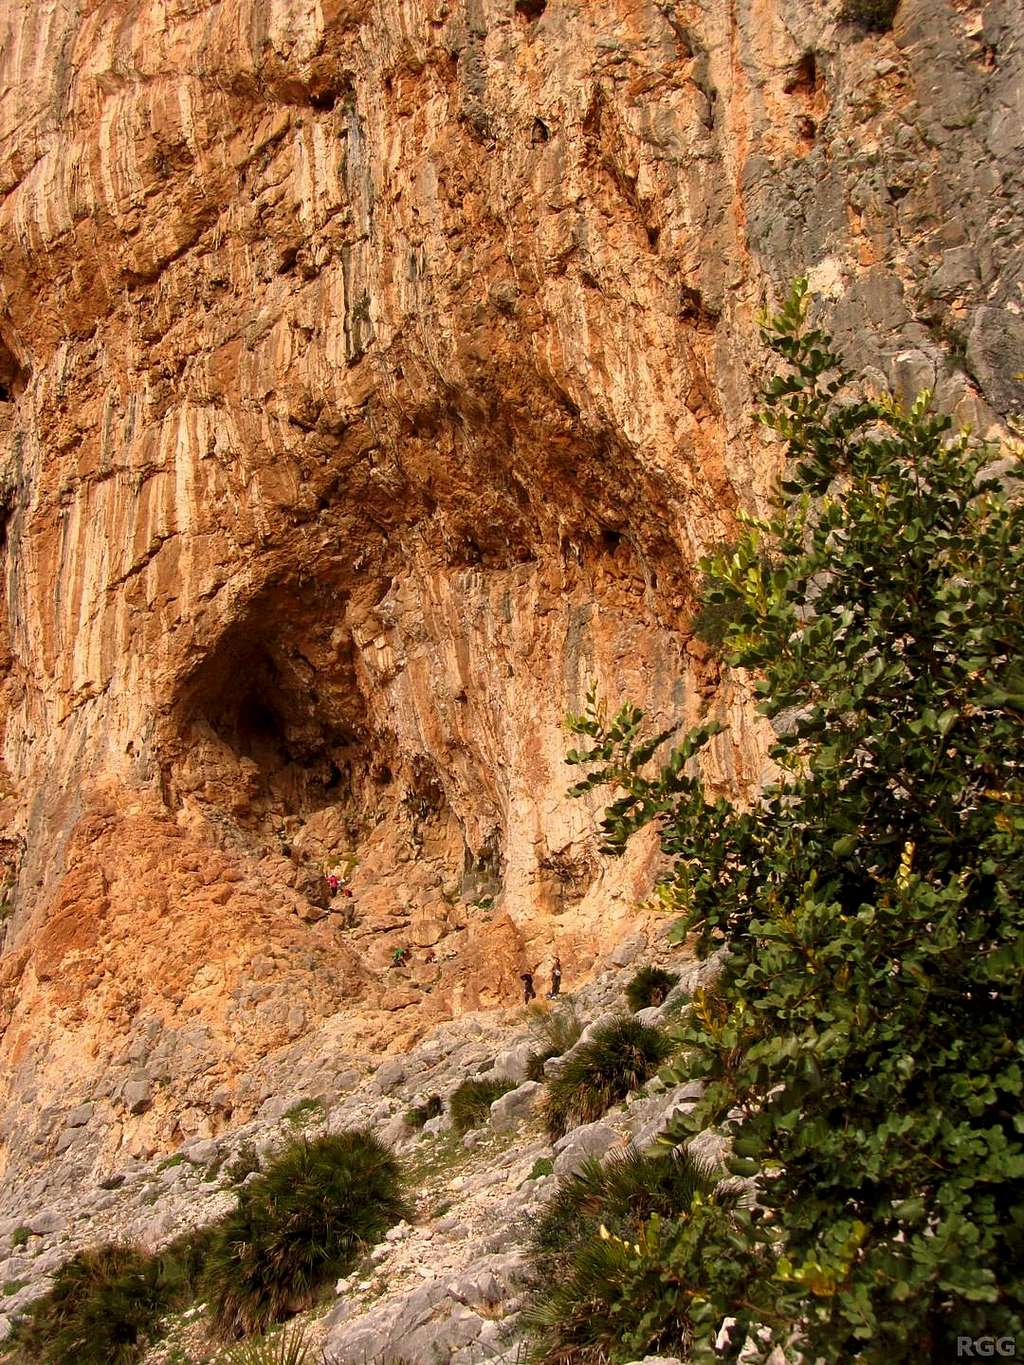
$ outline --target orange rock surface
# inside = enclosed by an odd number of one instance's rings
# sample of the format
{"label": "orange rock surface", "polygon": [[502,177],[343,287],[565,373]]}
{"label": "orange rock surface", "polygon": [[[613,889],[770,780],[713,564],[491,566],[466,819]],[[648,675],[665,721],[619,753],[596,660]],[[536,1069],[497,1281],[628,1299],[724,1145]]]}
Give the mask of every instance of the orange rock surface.
{"label": "orange rock surface", "polygon": [[[986,427],[1011,407],[1022,307],[1021,13],[1015,4],[904,0],[893,34],[869,36],[837,20],[838,4],[750,0],[735,5],[597,0],[0,0],[0,411],[2,842],[7,879],[0,972],[0,1163],[10,1178],[54,1154],[52,1112],[97,1098],[102,1151],[149,1151],[220,1129],[261,1102],[251,1078],[272,1050],[339,1017],[351,1051],[401,1046],[446,1014],[518,1000],[520,971],[562,957],[568,986],[640,922],[656,859],[652,841],[618,865],[601,861],[592,832],[596,803],[568,802],[563,721],[590,684],[688,722],[712,708],[733,723],[708,760],[711,779],[741,794],[757,789],[767,747],[742,679],[727,675],[690,634],[698,556],[766,502],[778,461],[754,423],[755,393],[769,371],[756,316],[805,270],[850,358],[906,392],[928,382],[943,403]],[[349,865],[353,897],[327,900],[324,871]]]}

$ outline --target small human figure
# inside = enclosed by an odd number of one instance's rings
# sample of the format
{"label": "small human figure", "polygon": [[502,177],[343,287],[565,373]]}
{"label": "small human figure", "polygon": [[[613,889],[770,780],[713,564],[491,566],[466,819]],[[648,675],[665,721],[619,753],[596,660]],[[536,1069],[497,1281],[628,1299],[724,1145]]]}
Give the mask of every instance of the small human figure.
{"label": "small human figure", "polygon": [[395,949],[392,955],[391,967],[399,967],[405,964],[405,963],[411,955],[411,951],[406,945]]}
{"label": "small human figure", "polygon": [[533,981],[533,975],[532,971],[527,971],[522,973],[520,978],[524,984],[524,1003],[528,1003],[535,998],[535,991]]}
{"label": "small human figure", "polygon": [[332,896],[336,895],[338,893],[340,886],[340,878],[333,872],[327,875],[327,880],[330,892]]}
{"label": "small human figure", "polygon": [[551,975],[551,987],[547,998],[552,999],[557,999],[559,995],[560,991],[562,973],[560,959],[557,955],[553,965]]}

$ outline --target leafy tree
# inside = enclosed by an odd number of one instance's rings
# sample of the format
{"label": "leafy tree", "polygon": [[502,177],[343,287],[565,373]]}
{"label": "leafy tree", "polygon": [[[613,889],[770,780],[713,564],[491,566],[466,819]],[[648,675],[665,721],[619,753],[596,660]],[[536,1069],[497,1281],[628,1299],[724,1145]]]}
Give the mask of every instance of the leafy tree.
{"label": "leafy tree", "polygon": [[571,728],[590,742],[568,760],[592,768],[575,793],[606,785],[619,789],[602,822],[606,852],[620,854],[636,830],[655,821],[673,868],[658,895],[682,916],[674,933],[695,932],[702,956],[726,940],[730,948],[713,998],[699,995],[678,1039],[687,1048],[685,1074],[705,1079],[705,1097],[672,1131],[677,1142],[710,1125],[733,1139],[733,1173],[757,1176],[760,1208],[747,1217],[744,1235],[699,1236],[687,1214],[656,1229],[664,1277],[691,1286],[694,1359],[717,1358],[710,1343],[728,1316],[737,1319],[724,1354],[734,1360],[746,1338],[754,1361],[776,1345],[810,1360],[892,1362],[954,1358],[957,1335],[1024,1335],[1024,932],[1024,516],[1014,468],[997,477],[993,447],[950,432],[950,419],[930,414],[925,394],[906,412],[889,397],[860,393],[821,331],[805,327],[806,282],[799,282],[780,315],[765,322],[765,339],[788,366],[767,391],[762,420],[786,441],[789,459],[776,510],[767,522],[750,521],[732,553],[704,566],[728,615],[727,662],[748,671],[777,737],[771,752],[778,773],[752,810],[707,799],[694,759],[719,727],[709,722],[687,735],[652,776],[647,767],[670,732],[645,738],[643,713],[628,704],[609,720],[593,694]]}

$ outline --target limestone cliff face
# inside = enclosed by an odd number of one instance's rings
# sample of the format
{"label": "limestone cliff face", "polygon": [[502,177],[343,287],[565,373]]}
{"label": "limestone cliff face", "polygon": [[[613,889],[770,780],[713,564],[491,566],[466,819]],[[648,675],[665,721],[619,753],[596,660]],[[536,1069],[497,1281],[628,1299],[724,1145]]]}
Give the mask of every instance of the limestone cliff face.
{"label": "limestone cliff face", "polygon": [[[762,774],[764,746],[740,679],[723,676],[688,634],[696,558],[769,494],[775,463],[751,417],[766,365],[755,316],[805,271],[848,354],[906,392],[930,383],[943,404],[985,429],[1015,404],[1013,375],[1024,363],[1024,23],[1018,0],[903,0],[892,34],[869,36],[838,20],[833,0],[127,0],[0,0],[0,442],[3,855],[7,869],[0,1132],[10,1181],[54,1157],[83,1173],[122,1145],[141,1151],[218,1129],[261,1105],[260,1059],[336,1015],[352,1052],[409,1039],[444,1014],[517,999],[519,972],[560,952],[571,979],[622,933],[648,887],[653,849],[610,867],[596,856],[588,809],[565,800],[563,713],[580,704],[590,678],[667,716],[693,719],[711,705],[737,722],[713,754],[713,779],[748,792]],[[323,868],[351,857],[358,924],[324,904]],[[87,1097],[98,1101],[89,1125],[64,1128],[61,1114]],[[408,944],[411,966],[388,969],[394,947]]]}

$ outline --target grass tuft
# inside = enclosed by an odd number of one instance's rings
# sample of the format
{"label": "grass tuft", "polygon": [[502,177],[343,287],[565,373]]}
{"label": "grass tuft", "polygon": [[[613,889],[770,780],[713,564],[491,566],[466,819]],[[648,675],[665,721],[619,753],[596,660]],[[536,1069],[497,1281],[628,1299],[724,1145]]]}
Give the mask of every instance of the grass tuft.
{"label": "grass tuft", "polygon": [[378,1240],[387,1228],[412,1213],[404,1195],[402,1169],[388,1147],[367,1131],[354,1130],[309,1141],[301,1139],[292,1144],[263,1173],[240,1191],[238,1207],[219,1223],[209,1257],[205,1282],[217,1329],[228,1338],[260,1331],[309,1305],[320,1287],[348,1271],[364,1248]]}
{"label": "grass tuft", "polygon": [[632,1017],[625,1016],[600,1028],[589,1041],[569,1058],[560,1073],[551,1079],[542,1112],[550,1136],[554,1141],[573,1128],[596,1120],[640,1085],[670,1056],[674,1046],[661,1030],[644,1026]]}
{"label": "grass tuft", "polygon": [[568,1001],[552,1009],[539,1001],[531,1007],[528,1022],[531,1034],[539,1046],[530,1056],[527,1063],[527,1079],[538,1082],[545,1081],[544,1065],[549,1059],[563,1055],[576,1044],[584,1028],[573,1003]]}
{"label": "grass tuft", "polygon": [[488,1121],[491,1103],[516,1087],[516,1082],[506,1078],[489,1080],[479,1079],[466,1079],[453,1093],[450,1100],[450,1111],[454,1129],[461,1134]]}
{"label": "grass tuft", "polygon": [[528,1024],[531,1033],[543,1049],[551,1049],[551,1055],[562,1055],[573,1047],[583,1032],[583,1024],[573,1003],[567,1001],[555,1007],[549,1008],[544,1003],[538,1002],[530,1009]]}
{"label": "grass tuft", "polygon": [[325,1112],[325,1105],[323,1099],[307,1097],[292,1105],[283,1116],[285,1120],[294,1127],[300,1127],[324,1116]]}
{"label": "grass tuft", "polygon": [[660,968],[651,965],[640,968],[627,985],[625,993],[631,1010],[635,1011],[661,1005],[678,980],[677,974],[667,972]]}
{"label": "grass tuft", "polygon": [[257,1173],[261,1170],[261,1161],[255,1146],[252,1142],[245,1142],[238,1149],[235,1155],[224,1167],[224,1175],[228,1183],[234,1186],[241,1185],[250,1174]]}
{"label": "grass tuft", "polygon": [[113,1243],[77,1253],[57,1270],[50,1292],[32,1304],[13,1336],[22,1358],[52,1365],[129,1365],[141,1359],[151,1342],[159,1337],[161,1318],[193,1300],[210,1235],[189,1233],[154,1255],[148,1255],[132,1246]]}
{"label": "grass tuft", "polygon": [[252,1339],[231,1348],[223,1359],[223,1365],[313,1365],[314,1357],[312,1344],[306,1328],[301,1327],[290,1330],[281,1331]]}
{"label": "grass tuft", "polygon": [[409,1108],[404,1116],[405,1123],[412,1128],[422,1128],[429,1120],[442,1114],[444,1109],[443,1102],[437,1094],[431,1094],[423,1104],[413,1106]]}

